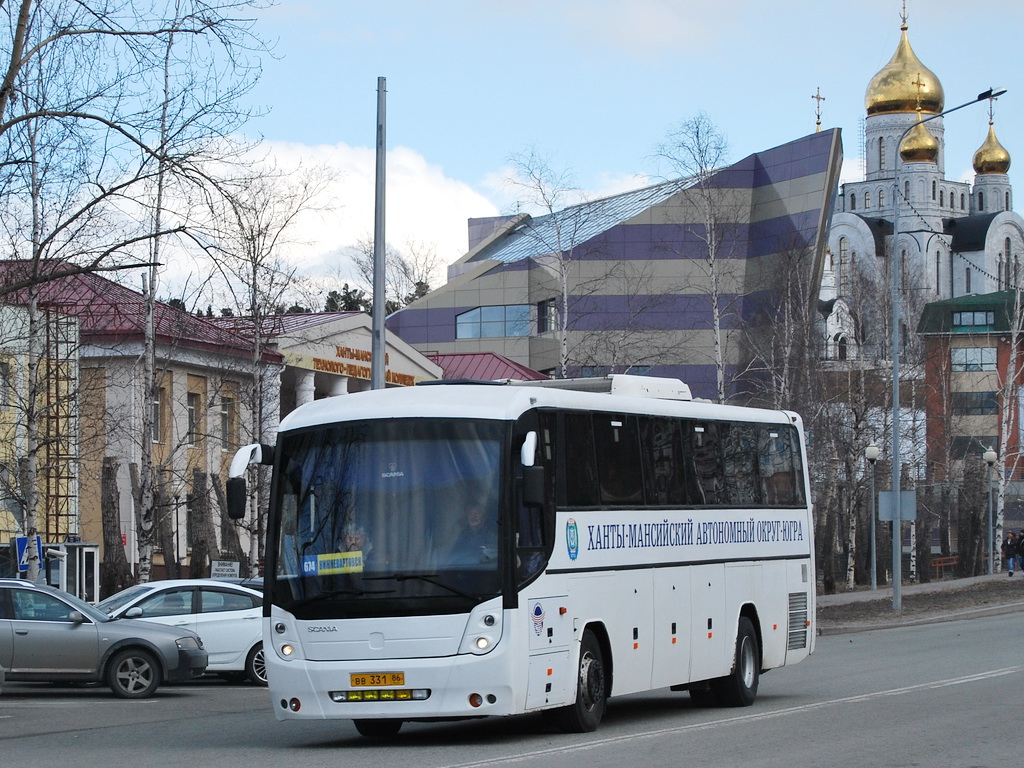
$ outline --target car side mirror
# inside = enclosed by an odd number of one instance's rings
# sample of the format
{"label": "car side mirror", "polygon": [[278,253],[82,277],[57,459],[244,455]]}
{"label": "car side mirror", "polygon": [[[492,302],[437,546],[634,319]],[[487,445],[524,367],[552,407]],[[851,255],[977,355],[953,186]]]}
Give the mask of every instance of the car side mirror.
{"label": "car side mirror", "polygon": [[139,618],[143,616],[145,611],[140,607],[136,606],[131,608],[125,612],[124,617],[127,618]]}
{"label": "car side mirror", "polygon": [[72,622],[77,624],[81,624],[86,622],[86,618],[80,611],[76,610],[72,610],[68,615],[68,620]]}

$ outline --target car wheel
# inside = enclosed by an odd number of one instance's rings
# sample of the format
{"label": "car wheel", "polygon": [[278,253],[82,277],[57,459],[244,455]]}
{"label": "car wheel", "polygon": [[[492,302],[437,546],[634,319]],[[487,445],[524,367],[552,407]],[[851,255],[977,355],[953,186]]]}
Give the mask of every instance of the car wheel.
{"label": "car wheel", "polygon": [[249,652],[246,663],[246,677],[253,683],[257,685],[266,686],[268,683],[265,659],[265,655],[262,643],[259,643]]}
{"label": "car wheel", "polygon": [[139,649],[127,649],[118,653],[111,659],[106,671],[106,680],[113,693],[121,698],[134,699],[146,698],[154,694],[160,684],[160,671],[156,661],[149,652]]}

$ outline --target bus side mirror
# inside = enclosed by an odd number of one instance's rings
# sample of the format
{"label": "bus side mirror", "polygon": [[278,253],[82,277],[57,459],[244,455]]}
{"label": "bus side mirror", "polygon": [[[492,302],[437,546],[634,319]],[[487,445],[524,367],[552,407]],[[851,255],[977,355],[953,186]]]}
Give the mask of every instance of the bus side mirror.
{"label": "bus side mirror", "polygon": [[228,517],[233,520],[239,520],[245,517],[247,501],[247,493],[246,480],[241,477],[228,479],[226,485],[227,505]]}
{"label": "bus side mirror", "polygon": [[522,500],[523,505],[529,507],[543,507],[545,499],[545,472],[544,467],[540,466],[523,466]]}

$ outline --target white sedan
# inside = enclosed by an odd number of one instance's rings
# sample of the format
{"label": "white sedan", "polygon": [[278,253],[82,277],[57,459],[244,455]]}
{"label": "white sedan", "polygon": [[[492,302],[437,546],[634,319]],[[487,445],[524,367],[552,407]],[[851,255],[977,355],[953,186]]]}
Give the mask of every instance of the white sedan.
{"label": "white sedan", "polygon": [[229,679],[247,678],[258,685],[267,685],[267,680],[262,641],[262,593],[247,587],[208,579],[176,579],[138,584],[109,597],[97,604],[97,608],[115,618],[132,618],[190,629],[200,635],[209,657],[207,669]]}

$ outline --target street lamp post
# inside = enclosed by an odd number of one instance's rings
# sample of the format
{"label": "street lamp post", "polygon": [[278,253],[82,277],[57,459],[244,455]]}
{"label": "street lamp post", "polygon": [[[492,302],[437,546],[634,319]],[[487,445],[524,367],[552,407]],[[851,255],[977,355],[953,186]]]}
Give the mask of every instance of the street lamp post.
{"label": "street lamp post", "polygon": [[918,125],[938,118],[981,101],[998,97],[1006,93],[1005,88],[991,88],[969,101],[923,119],[919,119],[902,132],[896,144],[897,157],[894,176],[896,189],[893,196],[894,212],[891,260],[891,292],[892,314],[891,341],[892,369],[892,482],[893,504],[892,535],[892,567],[893,611],[902,611],[901,581],[902,577],[902,514],[900,500],[901,488],[900,417],[899,384],[900,378],[900,321],[899,312],[901,263],[898,250],[900,197],[902,193],[900,182],[904,163],[899,158],[900,147],[911,130]]}
{"label": "street lamp post", "polygon": [[988,575],[994,574],[994,564],[995,554],[993,544],[993,510],[992,487],[992,472],[993,466],[997,460],[998,456],[994,449],[988,448],[982,456],[987,465],[988,507],[987,542],[988,552]]}
{"label": "street lamp post", "polygon": [[870,524],[870,558],[871,580],[871,590],[877,590],[876,537],[876,517],[875,468],[876,462],[880,455],[880,449],[873,441],[865,449],[865,458],[871,466],[871,480],[870,491],[871,501]]}

